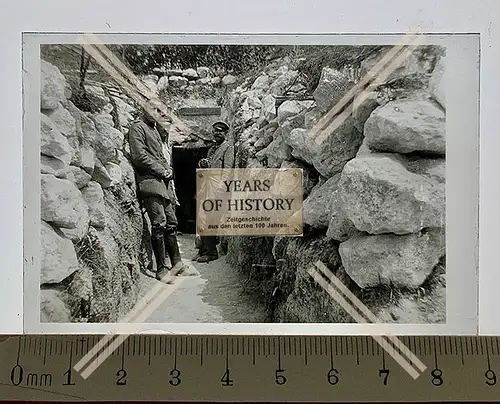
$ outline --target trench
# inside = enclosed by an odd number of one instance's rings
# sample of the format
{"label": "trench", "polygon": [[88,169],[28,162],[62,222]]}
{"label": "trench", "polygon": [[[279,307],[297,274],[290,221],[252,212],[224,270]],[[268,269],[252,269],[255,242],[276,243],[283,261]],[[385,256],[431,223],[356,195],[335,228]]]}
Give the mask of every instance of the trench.
{"label": "trench", "polygon": [[[192,276],[182,277],[182,281],[179,285],[175,284],[173,293],[150,315],[146,322],[151,323],[261,323],[266,321],[267,304],[247,287],[248,277],[227,262],[226,255],[220,255],[217,260],[207,263],[199,263],[192,260],[197,251],[195,246],[196,200],[196,170],[199,159],[206,156],[208,148],[188,148],[174,147],[172,155],[173,172],[176,179],[176,190],[180,205],[175,208],[179,225],[178,240],[183,261],[194,268],[199,272],[199,276]],[[153,272],[148,271],[141,276],[140,292],[138,304],[141,304],[141,298],[157,284]]]}

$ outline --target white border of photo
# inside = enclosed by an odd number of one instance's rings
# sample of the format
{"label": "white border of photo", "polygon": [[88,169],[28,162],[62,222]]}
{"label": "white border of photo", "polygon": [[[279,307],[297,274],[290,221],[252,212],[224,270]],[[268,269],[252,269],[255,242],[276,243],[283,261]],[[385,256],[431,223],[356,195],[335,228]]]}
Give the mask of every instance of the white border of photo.
{"label": "white border of photo", "polygon": [[[68,324],[40,323],[39,285],[40,261],[40,182],[39,171],[40,62],[39,47],[41,43],[76,43],[79,34],[46,34],[28,33],[23,36],[24,131],[23,135],[24,185],[24,333],[74,334],[139,333],[257,335],[474,335],[478,330],[478,257],[479,133],[479,35],[427,35],[426,44],[445,45],[447,54],[445,74],[446,90],[446,130],[447,140],[446,163],[446,208],[447,230],[446,300],[447,317],[446,324],[328,324],[260,323],[256,324],[204,323],[135,324],[132,333],[130,325],[75,323]],[[98,34],[98,39],[104,43],[129,43],[214,44],[218,43],[265,44],[397,44],[403,33],[388,35],[237,35]]]}

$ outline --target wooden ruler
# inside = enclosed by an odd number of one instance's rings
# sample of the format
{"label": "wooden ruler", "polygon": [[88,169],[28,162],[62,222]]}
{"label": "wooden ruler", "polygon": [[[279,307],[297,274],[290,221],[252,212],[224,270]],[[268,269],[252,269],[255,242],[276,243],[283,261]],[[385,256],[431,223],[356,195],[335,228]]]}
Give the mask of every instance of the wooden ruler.
{"label": "wooden ruler", "polygon": [[370,337],[290,337],[132,336],[125,340],[86,380],[72,367],[100,340],[100,336],[24,336],[10,338],[0,344],[1,371],[0,376],[0,397],[4,400],[108,401],[113,400],[254,402],[258,401],[329,402],[476,401],[500,401],[500,337],[400,337],[401,341],[408,346],[428,368],[415,381]]}

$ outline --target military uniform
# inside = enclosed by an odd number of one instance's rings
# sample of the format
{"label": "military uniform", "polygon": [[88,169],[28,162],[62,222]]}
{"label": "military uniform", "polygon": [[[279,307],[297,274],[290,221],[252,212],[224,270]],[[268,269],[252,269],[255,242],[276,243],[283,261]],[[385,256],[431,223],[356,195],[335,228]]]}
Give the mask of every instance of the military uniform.
{"label": "military uniform", "polygon": [[152,229],[152,243],[157,266],[157,277],[169,270],[166,264],[166,251],[173,267],[182,262],[176,236],[178,222],[175,213],[175,195],[173,187],[172,170],[170,164],[165,157],[162,138],[154,125],[141,120],[133,123],[128,133],[128,140],[130,148],[130,157],[135,170],[138,187],[139,197],[148,215]]}
{"label": "military uniform", "polygon": [[[213,146],[209,150],[206,157],[209,163],[208,164],[210,168],[221,169],[229,169],[234,168],[235,158],[235,150],[233,145],[226,139],[222,144]],[[195,258],[200,262],[207,262],[218,258],[217,245],[220,239],[216,236],[202,236],[200,239],[199,257]]]}

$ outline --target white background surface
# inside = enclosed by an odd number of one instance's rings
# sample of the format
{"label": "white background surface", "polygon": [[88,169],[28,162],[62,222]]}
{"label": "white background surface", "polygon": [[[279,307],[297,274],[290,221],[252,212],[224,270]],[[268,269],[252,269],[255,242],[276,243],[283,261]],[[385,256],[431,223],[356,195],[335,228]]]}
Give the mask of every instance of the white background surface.
{"label": "white background surface", "polygon": [[0,10],[0,47],[2,66],[0,71],[2,151],[0,161],[0,188],[2,193],[0,215],[0,256],[2,260],[2,276],[0,284],[0,333],[22,333],[22,182],[21,31],[76,32],[110,33],[114,32],[201,33],[219,32],[224,33],[403,33],[415,26],[421,32],[444,33],[458,33],[476,32],[481,34],[481,165],[479,273],[480,334],[500,334],[500,322],[497,315],[500,311],[500,296],[497,290],[500,283],[497,259],[500,197],[497,176],[499,165],[497,150],[500,142],[497,133],[500,116],[499,89],[500,56],[499,5],[494,1],[457,1],[421,0],[417,2],[372,0],[343,2],[337,1],[292,1],[288,0],[218,1],[114,1],[92,0],[76,2],[50,0],[4,1]]}

